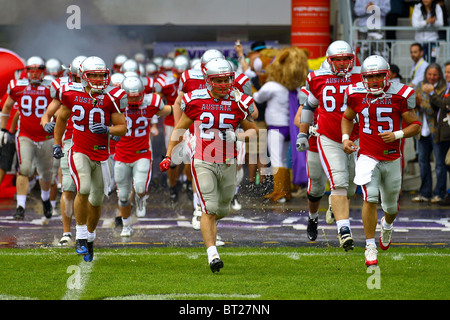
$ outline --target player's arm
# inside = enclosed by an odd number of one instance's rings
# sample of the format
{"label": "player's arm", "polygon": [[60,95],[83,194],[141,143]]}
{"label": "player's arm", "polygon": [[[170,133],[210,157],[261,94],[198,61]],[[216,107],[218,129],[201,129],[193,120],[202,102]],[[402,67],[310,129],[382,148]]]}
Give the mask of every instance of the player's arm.
{"label": "player's arm", "polygon": [[109,127],[109,133],[110,135],[119,136],[123,136],[126,134],[127,130],[126,122],[125,117],[123,113],[116,112],[111,114],[111,121],[113,125]]}
{"label": "player's arm", "polygon": [[181,103],[184,93],[181,89],[174,103],[173,108],[174,123],[176,127],[176,125],[180,119],[182,115],[181,107]]}
{"label": "player's arm", "polygon": [[313,123],[314,119],[314,113],[319,101],[310,93],[301,111],[300,118],[300,124],[299,129],[300,133],[302,133],[308,135],[310,125]]}
{"label": "player's arm", "polygon": [[[174,105],[164,105],[164,107],[157,112],[156,115],[159,116],[166,116],[174,114]],[[180,111],[181,113],[181,110]]]}
{"label": "player's arm", "polygon": [[56,119],[55,127],[53,132],[54,134],[54,145],[58,145],[61,146],[62,144],[62,138],[66,129],[67,124],[67,120],[68,120],[71,114],[71,110],[65,106],[61,104],[61,105],[58,112],[58,116]]}
{"label": "player's arm", "polygon": [[61,104],[61,102],[57,99],[53,99],[51,103],[48,106],[45,113],[44,114],[41,118],[41,126],[44,127],[45,127],[46,124],[50,122],[52,117],[55,115],[56,111],[60,108]]}
{"label": "player's arm", "polygon": [[414,136],[420,133],[421,128],[421,124],[419,120],[415,111],[409,108],[407,112],[402,113],[402,118],[406,125],[403,129],[393,132],[385,132],[377,134],[382,138],[385,143],[390,143],[398,139],[406,138]]}
{"label": "player's arm", "polygon": [[254,110],[252,114],[251,113],[251,117],[254,119],[257,119],[259,116],[259,111],[255,103],[253,103],[253,106]]}
{"label": "player's arm", "polygon": [[356,116],[356,112],[352,109],[348,107],[347,107],[345,111],[341,121],[342,141],[344,151],[348,154],[350,154],[356,151],[358,147],[354,143],[354,142],[350,140],[350,136],[353,130],[353,125],[354,127],[353,121]]}
{"label": "player's arm", "polygon": [[0,129],[2,130],[6,130],[7,123],[9,118],[10,112],[15,102],[11,97],[11,96],[8,95],[8,97],[3,106],[1,114]]}
{"label": "player's arm", "polygon": [[165,172],[169,169],[171,162],[171,158],[172,150],[183,140],[184,132],[195,122],[188,117],[185,113],[183,113],[178,124],[174,128],[171,135],[168,145],[165,157],[164,158],[159,165],[161,172]]}
{"label": "player's arm", "polygon": [[294,123],[299,129],[300,127],[300,122],[301,114],[303,107],[303,105],[300,105],[294,118]]}
{"label": "player's arm", "polygon": [[250,142],[252,138],[256,138],[258,135],[258,129],[254,121],[253,120],[249,121],[248,119],[244,119],[240,121],[240,125],[244,130],[244,132],[238,132],[237,135],[237,140],[242,141],[249,140]]}

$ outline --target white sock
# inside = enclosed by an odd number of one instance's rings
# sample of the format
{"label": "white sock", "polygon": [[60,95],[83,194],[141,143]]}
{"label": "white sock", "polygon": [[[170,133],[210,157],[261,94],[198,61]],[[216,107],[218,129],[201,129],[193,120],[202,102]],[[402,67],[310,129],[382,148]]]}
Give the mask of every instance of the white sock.
{"label": "white sock", "polygon": [[309,218],[312,219],[318,218],[319,215],[318,212],[314,213],[309,212]]}
{"label": "white sock", "polygon": [[45,191],[41,189],[41,198],[44,202],[45,201],[49,200],[50,196],[50,189],[46,191]]}
{"label": "white sock", "polygon": [[216,246],[209,246],[211,247],[207,248],[208,260],[209,264],[213,259],[218,258],[219,258],[219,255]]}
{"label": "white sock", "polygon": [[95,240],[96,236],[96,232],[95,229],[93,233],[92,233],[88,231],[87,232],[87,241],[89,242],[93,242]]}
{"label": "white sock", "polygon": [[55,209],[56,205],[56,200],[52,200],[54,201],[50,201],[53,209]]}
{"label": "white sock", "polygon": [[193,205],[194,209],[200,206],[199,199],[198,201],[198,196],[196,192],[193,192]]}
{"label": "white sock", "polygon": [[131,225],[131,216],[127,218],[126,219],[122,217],[122,221],[124,226],[128,226]]}
{"label": "white sock", "polygon": [[382,222],[383,229],[388,230],[392,229],[393,228],[393,224],[391,223],[392,224],[387,223],[385,219],[383,219],[383,224]]}
{"label": "white sock", "polygon": [[377,247],[376,246],[375,238],[370,238],[372,239],[366,239],[366,246],[370,246],[369,245]]}
{"label": "white sock", "polygon": [[338,233],[342,227],[345,226],[349,227],[350,229],[350,223],[349,219],[344,219],[336,221],[337,227]]}
{"label": "white sock", "polygon": [[25,209],[26,202],[27,196],[28,195],[17,195],[16,197],[17,203],[17,207],[20,206],[24,208]]}
{"label": "white sock", "polygon": [[88,234],[87,225],[76,225],[76,239],[86,239],[88,238]]}

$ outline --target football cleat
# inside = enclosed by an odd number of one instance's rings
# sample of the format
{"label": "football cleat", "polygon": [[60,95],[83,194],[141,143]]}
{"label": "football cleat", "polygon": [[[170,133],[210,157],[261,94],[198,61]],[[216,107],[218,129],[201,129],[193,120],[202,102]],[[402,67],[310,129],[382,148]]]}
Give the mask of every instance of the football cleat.
{"label": "football cleat", "polygon": [[315,241],[317,237],[318,233],[318,218],[314,218],[314,219],[309,218],[308,221],[307,230],[307,234],[310,241]]}
{"label": "football cleat", "polygon": [[88,254],[88,244],[87,239],[76,239],[76,253],[81,255],[85,255]]}
{"label": "football cleat", "polygon": [[383,223],[385,219],[385,217],[382,217],[381,222],[381,230],[379,240],[380,246],[382,250],[388,250],[391,244],[391,240],[393,229],[394,228],[388,229],[384,229],[383,227]]}
{"label": "football cleat", "polygon": [[219,258],[214,258],[209,264],[210,268],[213,273],[218,272],[219,272],[221,268],[223,268],[224,265],[221,259]]}
{"label": "football cleat", "polygon": [[136,199],[136,216],[141,218],[144,217],[145,217],[146,211],[146,201],[149,196],[149,195],[145,194],[142,198],[137,196]]}
{"label": "football cleat", "polygon": [[65,234],[67,235],[63,235],[58,244],[60,245],[58,246],[71,246],[72,244],[72,236],[69,234]]}
{"label": "football cleat", "polygon": [[132,232],[132,227],[130,226],[126,226],[124,225],[122,229],[122,231],[120,235],[122,237],[130,237]]}
{"label": "football cleat", "polygon": [[176,188],[176,186],[174,187],[170,187],[170,199],[171,203],[176,203],[178,200],[178,192]]}
{"label": "football cleat", "polygon": [[340,243],[340,247],[344,248],[345,251],[352,250],[353,250],[354,246],[354,241],[353,241],[351,232],[349,227],[345,226],[341,227],[339,232],[338,237]]}
{"label": "football cleat", "polygon": [[53,208],[49,199],[45,201],[42,201],[43,205],[43,213],[46,218],[49,219],[52,217],[53,213]]}
{"label": "football cleat", "polygon": [[200,207],[197,207],[194,211],[193,213],[192,224],[194,230],[200,230],[200,222],[202,214]]}
{"label": "football cleat", "polygon": [[372,266],[376,266],[378,262],[377,259],[377,249],[375,245],[371,244],[367,245],[366,244],[365,253],[365,263],[367,267]]}
{"label": "football cleat", "polygon": [[87,254],[83,256],[84,261],[88,262],[92,262],[92,261],[94,257],[93,245],[93,241],[91,242],[87,242],[87,246],[88,252]]}
{"label": "football cleat", "polygon": [[232,206],[233,210],[237,211],[240,210],[241,210],[242,206],[239,202],[237,196],[238,195],[235,195],[232,201]]}
{"label": "football cleat", "polygon": [[14,216],[13,216],[15,220],[24,220],[24,214],[25,210],[22,206],[18,206],[15,211]]}

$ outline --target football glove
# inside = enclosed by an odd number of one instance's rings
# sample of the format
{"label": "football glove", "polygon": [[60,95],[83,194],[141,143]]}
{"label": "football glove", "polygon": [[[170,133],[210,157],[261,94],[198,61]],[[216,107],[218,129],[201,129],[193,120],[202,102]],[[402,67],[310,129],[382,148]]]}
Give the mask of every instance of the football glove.
{"label": "football glove", "polygon": [[171,162],[171,158],[168,156],[166,156],[160,163],[159,165],[161,173],[162,172],[163,172],[167,171],[170,167]]}
{"label": "football glove", "polygon": [[53,157],[56,159],[61,159],[64,155],[64,153],[63,153],[60,145],[58,144],[54,145],[53,146]]}
{"label": "football glove", "polygon": [[47,133],[53,133],[55,126],[55,122],[49,122],[45,124],[44,129]]}
{"label": "football glove", "polygon": [[237,141],[237,136],[235,132],[231,130],[227,130],[223,131],[219,131],[220,138],[225,141],[229,143],[232,143]]}
{"label": "football glove", "polygon": [[100,134],[108,134],[109,132],[109,127],[105,125],[102,123],[94,123],[91,128],[91,130],[93,133]]}
{"label": "football glove", "polygon": [[309,149],[308,137],[309,136],[305,133],[300,132],[297,136],[296,147],[297,151],[302,152]]}

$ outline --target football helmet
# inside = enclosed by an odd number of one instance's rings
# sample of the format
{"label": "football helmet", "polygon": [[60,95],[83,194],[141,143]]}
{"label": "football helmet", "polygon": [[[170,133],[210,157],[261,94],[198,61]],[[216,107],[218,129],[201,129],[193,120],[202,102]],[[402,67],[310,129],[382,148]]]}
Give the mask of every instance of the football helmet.
{"label": "football helmet", "polygon": [[[203,68],[205,77],[206,86],[209,92],[213,91],[221,95],[227,94],[231,91],[233,87],[234,77],[235,74],[231,66],[227,60],[223,59],[216,59],[218,58],[210,60]],[[213,79],[227,77],[229,78],[227,82],[216,83]]]}
{"label": "football helmet", "polygon": [[139,74],[140,73],[139,64],[133,59],[127,59],[122,65],[120,69],[120,72],[124,73],[129,72],[135,72]]}
{"label": "football helmet", "polygon": [[74,58],[69,66],[68,76],[72,82],[80,82],[81,75],[80,72],[80,68],[82,61],[88,57],[81,55]]}
{"label": "football helmet", "polygon": [[125,78],[125,75],[121,73],[115,73],[111,75],[111,85],[115,86],[116,87],[121,87],[122,82]]}
{"label": "football helmet", "polygon": [[[390,68],[389,63],[381,56],[377,55],[373,55],[366,58],[363,62],[361,66],[361,75],[363,84],[366,90],[371,93],[375,95],[381,94],[389,83],[390,75]],[[367,77],[369,75],[374,75],[377,74],[384,74],[383,79],[379,80],[375,80],[369,81]]]}
{"label": "football helmet", "polygon": [[151,62],[149,62],[145,65],[146,75],[150,77],[154,77],[157,76],[158,72],[158,67],[155,63]]}
{"label": "football helmet", "polygon": [[[355,59],[355,55],[353,50],[350,45],[346,42],[341,40],[337,40],[330,44],[326,52],[326,59],[333,73],[338,76],[343,76],[352,70],[354,63]],[[347,58],[347,60],[341,61],[335,61],[334,58],[343,58],[341,57]]]}
{"label": "football helmet", "polygon": [[44,59],[38,56],[31,56],[26,62],[26,67],[25,65],[27,76],[27,77],[31,83],[38,83],[42,81],[45,74],[45,63]]}
{"label": "football helmet", "polygon": [[113,71],[116,72],[120,72],[120,69],[122,65],[128,58],[125,54],[119,54],[114,58],[113,65]]}
{"label": "football helmet", "polygon": [[168,58],[164,58],[161,63],[160,68],[161,71],[171,71],[174,66],[174,60],[172,58],[166,57]]}
{"label": "football helmet", "polygon": [[[216,49],[210,49],[206,51],[205,51],[202,56],[201,59],[200,64],[201,62],[201,70],[204,71],[204,67],[210,60],[215,59],[225,59],[225,58],[221,51],[220,51]],[[206,73],[204,72],[203,72],[204,74]]]}
{"label": "football helmet", "polygon": [[131,105],[137,106],[141,105],[144,99],[144,86],[142,81],[139,77],[133,76],[135,77],[126,77],[123,81],[121,86],[124,91],[126,92],[128,100],[128,104]]}
{"label": "football helmet", "polygon": [[[80,65],[81,84],[85,87],[89,87],[96,91],[100,91],[104,89],[109,86],[110,80],[110,72],[106,65],[105,61],[99,57],[95,56],[90,56],[83,60],[83,61]],[[90,76],[99,74],[104,76],[95,79],[91,79]]]}
{"label": "football helmet", "polygon": [[60,60],[56,58],[51,58],[47,60],[45,64],[46,68],[46,74],[51,75],[55,77],[62,77],[64,72],[63,67],[62,69],[62,64]]}
{"label": "football helmet", "polygon": [[173,63],[174,65],[172,69],[175,74],[180,75],[185,71],[189,69],[190,67],[190,59],[185,55],[178,55],[178,56],[174,58]]}
{"label": "football helmet", "polygon": [[156,64],[158,67],[159,69],[161,65],[164,58],[163,56],[159,55],[155,56],[152,60],[152,62]]}

